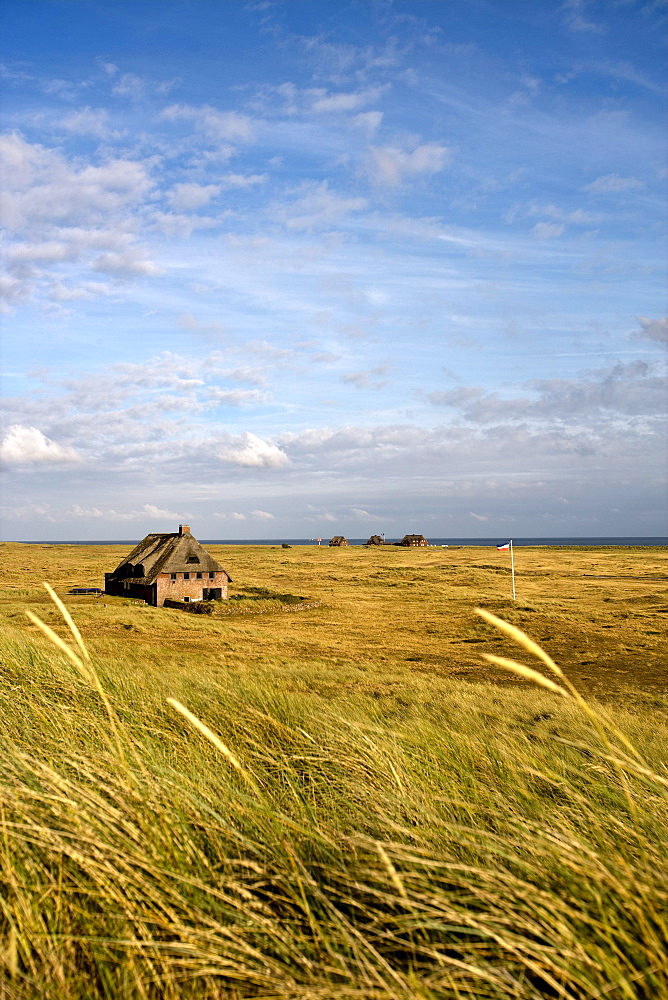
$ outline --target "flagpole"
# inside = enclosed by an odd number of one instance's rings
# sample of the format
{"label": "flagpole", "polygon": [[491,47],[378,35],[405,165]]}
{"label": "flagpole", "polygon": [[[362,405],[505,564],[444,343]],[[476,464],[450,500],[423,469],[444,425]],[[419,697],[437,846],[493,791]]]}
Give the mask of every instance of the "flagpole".
{"label": "flagpole", "polygon": [[515,579],[514,562],[514,558],[513,543],[511,538],[510,543],[511,565],[512,588],[512,592],[513,600],[516,600]]}

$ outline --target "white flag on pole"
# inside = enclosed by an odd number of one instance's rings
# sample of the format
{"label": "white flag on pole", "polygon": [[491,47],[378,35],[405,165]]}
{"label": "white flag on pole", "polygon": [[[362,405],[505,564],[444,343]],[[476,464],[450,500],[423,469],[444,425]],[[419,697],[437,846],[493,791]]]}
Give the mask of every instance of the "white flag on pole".
{"label": "white flag on pole", "polygon": [[497,544],[497,551],[510,551],[511,557],[511,568],[512,592],[513,600],[517,599],[516,598],[515,582],[514,561],[513,543],[511,538],[509,542]]}

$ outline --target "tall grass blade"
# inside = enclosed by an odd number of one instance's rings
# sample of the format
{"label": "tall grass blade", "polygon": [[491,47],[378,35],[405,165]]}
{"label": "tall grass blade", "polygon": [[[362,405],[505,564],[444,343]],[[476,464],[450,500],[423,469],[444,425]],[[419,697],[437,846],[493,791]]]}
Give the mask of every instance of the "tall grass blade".
{"label": "tall grass blade", "polygon": [[66,642],[37,616],[30,610],[28,609],[24,612],[31,622],[44,634],[47,639],[64,653],[80,674],[86,681],[91,682],[92,680],[91,674],[82,661]]}
{"label": "tall grass blade", "polygon": [[512,660],[494,655],[483,653],[483,658],[489,662],[508,670],[539,685],[563,696],[569,697],[568,693],[564,689],[548,678],[531,668]]}
{"label": "tall grass blade", "polygon": [[553,672],[560,677],[564,676],[562,670],[544,650],[541,646],[531,639],[520,629],[484,609],[478,607],[474,610],[479,616],[514,640],[539,659]]}
{"label": "tall grass blade", "polygon": [[256,792],[260,792],[259,787],[250,773],[243,767],[238,759],[220,738],[204,723],[177,700],[170,697],[166,701],[201,733],[205,736],[228,761],[231,765]]}
{"label": "tall grass blade", "polygon": [[78,628],[69,611],[65,605],[48,582],[44,581],[43,585],[53,602],[59,609],[85,660],[90,660],[90,656]]}

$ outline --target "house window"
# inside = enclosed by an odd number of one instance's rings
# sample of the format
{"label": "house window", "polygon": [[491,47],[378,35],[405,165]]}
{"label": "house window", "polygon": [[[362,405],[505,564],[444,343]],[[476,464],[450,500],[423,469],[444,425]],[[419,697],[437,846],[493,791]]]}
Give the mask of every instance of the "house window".
{"label": "house window", "polygon": [[199,571],[196,575],[196,578],[201,580],[203,576],[204,575],[200,572]]}
{"label": "house window", "polygon": [[215,572],[209,572],[209,578],[210,580],[214,580],[215,578]]}
{"label": "house window", "polygon": [[185,572],[183,576],[184,580],[189,580],[190,578],[190,574],[189,572]]}
{"label": "house window", "polygon": [[177,574],[175,573],[171,573],[170,575],[171,581],[175,581],[177,578]]}
{"label": "house window", "polygon": [[191,555],[187,557],[186,562],[189,564],[199,564],[200,560],[199,561],[199,557]]}

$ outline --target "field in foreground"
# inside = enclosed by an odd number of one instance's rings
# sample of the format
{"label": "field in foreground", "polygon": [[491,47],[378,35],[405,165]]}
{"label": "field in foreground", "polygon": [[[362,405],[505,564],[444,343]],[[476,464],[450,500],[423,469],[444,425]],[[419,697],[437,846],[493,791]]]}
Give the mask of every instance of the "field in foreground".
{"label": "field in foreground", "polygon": [[[322,600],[320,608],[282,612],[269,598],[266,614],[237,614],[212,620],[108,601],[68,603],[93,653],[90,663],[46,595],[8,575],[0,609],[4,616],[0,707],[4,734],[0,758],[0,997],[88,1000],[88,998],[668,998],[668,728],[659,687],[643,691],[633,660],[653,663],[651,677],[659,680],[659,637],[646,636],[666,601],[658,554],[563,552],[558,579],[551,579],[554,554],[538,554],[516,607],[494,591],[508,579],[472,550],[374,553],[230,550],[221,555],[238,589],[262,586]],[[473,614],[476,602],[521,624],[540,640],[571,677],[586,645],[605,676],[606,624],[617,626],[614,611],[636,607],[635,631],[621,615],[616,641],[630,646],[622,680],[593,720],[573,698],[532,686],[468,683],[455,674],[478,667],[480,649],[538,667],[552,683],[566,683],[532,654]],[[25,564],[35,557],[61,593],[99,567],[100,552],[17,548]],[[76,652],[70,660],[23,618],[22,603],[49,621]],[[612,578],[589,587],[578,574],[592,570]],[[643,576],[642,591],[621,576]],[[235,603],[248,613],[252,600]]]}

